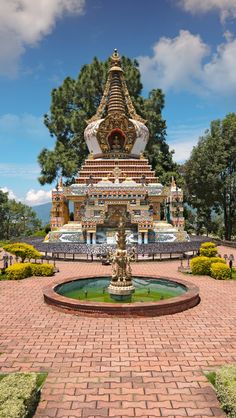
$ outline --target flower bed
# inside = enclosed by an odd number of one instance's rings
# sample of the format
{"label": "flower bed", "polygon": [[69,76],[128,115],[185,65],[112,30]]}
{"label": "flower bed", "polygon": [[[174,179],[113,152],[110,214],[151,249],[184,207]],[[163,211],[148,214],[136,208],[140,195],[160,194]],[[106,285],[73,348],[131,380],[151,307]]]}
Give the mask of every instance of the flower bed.
{"label": "flower bed", "polygon": [[36,374],[38,373],[13,373],[15,374],[3,375],[0,378],[0,418],[31,418],[34,413],[39,400],[40,390],[44,382],[46,377],[46,373]]}
{"label": "flower bed", "polygon": [[229,418],[236,418],[236,365],[227,365],[222,367],[214,372],[211,372],[207,374],[208,379],[214,386],[216,390],[218,399],[219,399],[222,408],[225,412]]}

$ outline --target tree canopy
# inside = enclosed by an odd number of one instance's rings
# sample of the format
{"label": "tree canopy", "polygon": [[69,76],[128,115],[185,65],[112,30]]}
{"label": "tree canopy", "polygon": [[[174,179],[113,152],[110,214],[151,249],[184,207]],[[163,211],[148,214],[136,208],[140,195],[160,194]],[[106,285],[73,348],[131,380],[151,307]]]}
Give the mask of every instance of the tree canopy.
{"label": "tree canopy", "polygon": [[13,199],[8,199],[8,194],[3,192],[0,189],[0,239],[9,239],[13,237],[17,237],[21,235],[28,235],[41,228],[41,221],[37,217],[36,213],[34,212],[32,208],[19,202],[17,202]]}
{"label": "tree canopy", "polygon": [[185,176],[187,191],[187,197],[188,201],[193,207],[197,209],[198,215],[202,219],[208,231],[212,221],[212,215],[215,214],[223,215],[224,223],[224,233],[225,239],[230,240],[234,232],[236,213],[236,113],[230,113],[222,120],[214,120],[211,124],[210,128],[202,138],[200,138],[199,142],[192,152],[190,158],[185,165]]}
{"label": "tree canopy", "polygon": [[[109,67],[109,60],[103,62],[94,57],[92,63],[83,66],[76,80],[68,77],[64,80],[61,86],[53,90],[50,111],[49,113],[45,115],[44,121],[52,137],[56,140],[55,145],[53,150],[43,149],[39,155],[38,159],[41,169],[41,175],[38,179],[42,185],[47,183],[51,184],[55,180],[61,175],[70,183],[83,162],[88,153],[86,144],[83,135],[87,120],[95,114],[103,93]],[[156,174],[162,182],[168,183],[172,175],[178,176],[178,169],[172,158],[172,152],[169,151],[169,147],[165,140],[166,130],[166,123],[162,116],[162,111],[164,107],[164,93],[159,89],[155,89],[150,92],[147,98],[141,97],[142,86],[137,61],[122,56],[122,67],[124,71],[127,85],[131,98],[138,114],[148,121],[148,126],[150,133],[150,139],[145,153],[149,159]]]}

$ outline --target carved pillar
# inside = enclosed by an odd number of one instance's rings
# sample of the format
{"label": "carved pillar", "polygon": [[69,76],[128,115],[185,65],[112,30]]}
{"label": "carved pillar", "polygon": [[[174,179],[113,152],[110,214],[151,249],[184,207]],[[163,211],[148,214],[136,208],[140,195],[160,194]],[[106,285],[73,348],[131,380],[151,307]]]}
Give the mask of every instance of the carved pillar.
{"label": "carved pillar", "polygon": [[138,234],[138,244],[142,244],[142,234],[140,231]]}
{"label": "carved pillar", "polygon": [[92,235],[92,243],[95,244],[96,244],[96,232],[93,232]]}
{"label": "carved pillar", "polygon": [[90,233],[91,232],[87,231],[86,236],[86,243],[89,244],[90,244]]}
{"label": "carved pillar", "polygon": [[144,232],[144,244],[148,244],[148,232]]}

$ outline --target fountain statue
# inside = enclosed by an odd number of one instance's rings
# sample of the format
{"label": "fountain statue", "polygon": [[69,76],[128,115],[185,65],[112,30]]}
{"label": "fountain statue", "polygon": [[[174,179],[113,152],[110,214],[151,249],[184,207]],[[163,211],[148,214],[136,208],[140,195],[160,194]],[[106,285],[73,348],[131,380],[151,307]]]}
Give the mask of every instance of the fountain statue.
{"label": "fountain statue", "polygon": [[114,253],[110,254],[110,260],[112,264],[112,277],[109,285],[107,290],[113,300],[122,301],[131,299],[131,294],[135,292],[135,288],[132,282],[132,278],[131,267],[130,263],[135,257],[135,252],[128,253],[126,246],[126,236],[124,220],[121,217],[118,229],[117,240],[117,248]]}

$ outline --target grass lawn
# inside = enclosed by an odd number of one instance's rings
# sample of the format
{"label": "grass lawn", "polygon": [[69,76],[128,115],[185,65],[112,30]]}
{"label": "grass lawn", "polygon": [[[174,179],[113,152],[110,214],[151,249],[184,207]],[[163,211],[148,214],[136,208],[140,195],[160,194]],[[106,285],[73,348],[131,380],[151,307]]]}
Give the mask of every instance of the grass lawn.
{"label": "grass lawn", "polygon": [[236,280],[236,268],[233,268],[232,271],[232,279]]}

